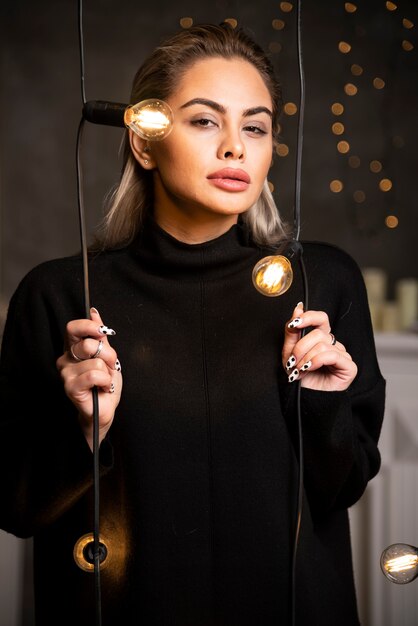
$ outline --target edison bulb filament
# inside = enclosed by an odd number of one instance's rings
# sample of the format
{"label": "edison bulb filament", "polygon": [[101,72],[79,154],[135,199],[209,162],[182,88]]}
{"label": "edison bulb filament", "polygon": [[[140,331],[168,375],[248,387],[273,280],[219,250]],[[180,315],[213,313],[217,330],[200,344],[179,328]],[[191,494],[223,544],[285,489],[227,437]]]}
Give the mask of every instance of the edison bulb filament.
{"label": "edison bulb filament", "polygon": [[400,543],[398,544],[393,544],[384,550],[381,556],[381,568],[385,576],[391,581],[398,584],[406,584],[418,577],[418,548],[407,544]]}
{"label": "edison bulb filament", "polygon": [[124,124],[145,140],[158,141],[164,139],[171,131],[173,123],[173,114],[169,105],[164,101],[157,99],[148,99],[130,106],[125,110],[124,117]]}
{"label": "edison bulb filament", "polygon": [[255,265],[252,274],[253,285],[261,293],[269,297],[273,297],[281,295],[289,289],[293,279],[293,273],[291,265],[287,257],[280,255],[272,255],[263,258]]}

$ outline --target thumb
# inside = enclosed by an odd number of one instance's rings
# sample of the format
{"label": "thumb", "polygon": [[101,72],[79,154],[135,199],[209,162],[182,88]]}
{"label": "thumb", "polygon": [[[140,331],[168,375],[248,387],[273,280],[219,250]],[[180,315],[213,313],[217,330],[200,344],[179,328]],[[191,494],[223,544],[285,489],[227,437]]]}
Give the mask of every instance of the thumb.
{"label": "thumb", "polygon": [[295,365],[292,363],[288,363],[290,357],[293,356],[293,350],[300,338],[300,330],[298,329],[297,322],[295,326],[289,328],[289,324],[299,319],[299,316],[303,314],[304,310],[304,306],[302,302],[299,302],[293,311],[291,318],[285,327],[284,340],[282,353],[282,357],[284,368],[288,365],[288,369],[289,368]]}

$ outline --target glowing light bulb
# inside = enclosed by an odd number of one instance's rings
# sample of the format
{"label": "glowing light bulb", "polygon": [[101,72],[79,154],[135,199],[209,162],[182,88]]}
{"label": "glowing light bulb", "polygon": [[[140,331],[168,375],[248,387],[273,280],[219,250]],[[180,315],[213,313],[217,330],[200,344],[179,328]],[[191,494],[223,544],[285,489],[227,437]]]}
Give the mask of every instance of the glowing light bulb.
{"label": "glowing light bulb", "polygon": [[146,99],[134,105],[128,106],[124,114],[124,119],[125,125],[129,127],[143,139],[157,141],[164,139],[171,131],[173,123],[173,114],[169,105],[164,101],[157,99]]}
{"label": "glowing light bulb", "polygon": [[[94,572],[94,537],[93,533],[87,533],[78,539],[73,550],[73,556],[76,563],[81,569],[87,572]],[[109,559],[109,553],[106,540],[100,534],[99,541],[99,557],[100,569],[104,568],[107,564]]]}
{"label": "glowing light bulb", "polygon": [[406,584],[412,581],[418,577],[418,548],[403,543],[389,545],[383,552],[380,560],[381,568],[385,576],[392,582],[399,584]]}
{"label": "glowing light bulb", "polygon": [[288,259],[282,255],[272,255],[263,258],[255,265],[252,274],[252,280],[255,287],[261,294],[271,297],[278,296],[286,292],[289,288],[293,279],[293,273],[291,265]]}

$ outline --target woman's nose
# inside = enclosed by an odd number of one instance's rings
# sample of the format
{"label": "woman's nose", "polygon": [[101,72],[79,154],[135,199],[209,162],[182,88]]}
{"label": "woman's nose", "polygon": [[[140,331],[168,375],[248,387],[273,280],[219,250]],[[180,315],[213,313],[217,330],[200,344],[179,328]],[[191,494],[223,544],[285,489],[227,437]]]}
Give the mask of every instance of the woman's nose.
{"label": "woman's nose", "polygon": [[222,140],[218,150],[218,158],[223,159],[240,160],[242,163],[245,159],[245,146],[239,133],[225,129],[225,133]]}

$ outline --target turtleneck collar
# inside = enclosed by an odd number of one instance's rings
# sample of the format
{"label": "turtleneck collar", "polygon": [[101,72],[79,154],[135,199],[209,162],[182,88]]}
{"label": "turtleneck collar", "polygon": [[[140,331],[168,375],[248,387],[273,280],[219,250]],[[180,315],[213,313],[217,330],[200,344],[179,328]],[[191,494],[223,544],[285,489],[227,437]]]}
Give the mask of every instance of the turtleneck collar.
{"label": "turtleneck collar", "polygon": [[162,229],[153,219],[149,218],[145,222],[138,236],[132,245],[134,254],[138,257],[143,268],[152,273],[176,278],[193,279],[204,277],[209,279],[221,277],[240,270],[244,266],[255,262],[261,255],[261,251],[251,240],[249,232],[246,226],[242,224],[236,224],[223,234],[218,237],[202,243],[191,244],[180,241]]}

